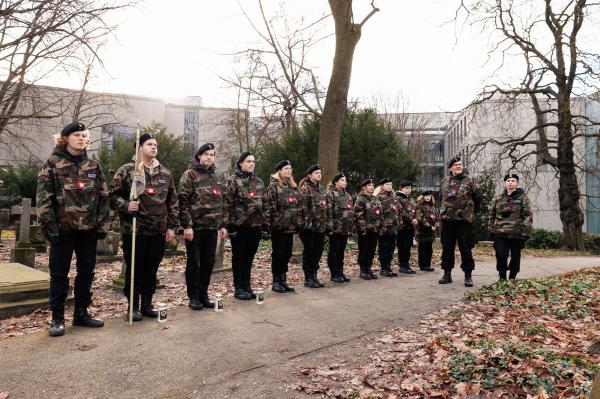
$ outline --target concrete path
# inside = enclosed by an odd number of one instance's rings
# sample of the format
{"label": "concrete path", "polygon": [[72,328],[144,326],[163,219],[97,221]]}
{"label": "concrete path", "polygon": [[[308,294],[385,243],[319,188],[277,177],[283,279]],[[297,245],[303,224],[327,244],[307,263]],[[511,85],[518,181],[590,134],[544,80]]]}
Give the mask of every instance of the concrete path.
{"label": "concrete path", "polygon": [[[415,324],[420,317],[460,299],[465,291],[460,270],[455,271],[453,284],[441,287],[437,282],[440,275],[439,270],[434,273],[420,272],[413,276],[365,281],[354,279],[350,284],[338,285],[327,281],[327,288],[312,290],[300,286],[296,294],[276,294],[268,291],[263,305],[226,298],[224,313],[209,311],[194,312],[182,307],[170,313],[168,322],[164,325],[148,320],[127,327],[123,319],[108,320],[103,329],[68,328],[66,336],[59,338],[49,338],[46,331],[0,341],[0,392],[7,391],[15,398],[226,398],[278,398],[300,396],[295,392],[287,392],[283,389],[300,359],[304,362],[313,355],[321,355],[335,363],[333,347],[342,352],[345,345],[390,326]],[[600,265],[600,257],[558,257],[554,258],[523,258],[521,277],[544,276]],[[474,275],[475,288],[497,280],[493,262],[478,262]]]}

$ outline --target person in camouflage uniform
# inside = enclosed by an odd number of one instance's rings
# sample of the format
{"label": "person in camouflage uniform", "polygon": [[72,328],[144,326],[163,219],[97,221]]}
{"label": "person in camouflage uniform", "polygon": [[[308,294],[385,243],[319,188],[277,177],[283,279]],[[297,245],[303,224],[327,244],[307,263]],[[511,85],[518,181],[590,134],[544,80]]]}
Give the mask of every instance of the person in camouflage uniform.
{"label": "person in camouflage uniform", "polygon": [[399,218],[398,214],[399,206],[399,201],[393,190],[392,180],[388,178],[384,178],[378,183],[378,187],[375,188],[374,195],[380,201],[382,208],[382,220],[381,229],[378,239],[378,254],[381,267],[380,274],[386,277],[396,277],[399,275],[392,271],[391,263],[392,263],[399,223]]}
{"label": "person in camouflage uniform", "polygon": [[360,268],[360,273],[359,277],[366,280],[377,279],[377,275],[373,273],[372,268],[373,259],[376,251],[379,233],[381,230],[382,219],[381,202],[373,195],[374,189],[373,179],[366,179],[360,184],[361,190],[354,205],[354,210],[355,222],[358,234],[358,261]]}
{"label": "person in camouflage uniform", "polygon": [[435,270],[431,267],[432,254],[432,247],[435,236],[439,228],[439,224],[432,191],[426,190],[417,199],[417,209],[419,222],[417,226],[418,256],[419,270],[431,272]]}
{"label": "person in camouflage uniform", "polygon": [[399,216],[399,229],[397,238],[397,242],[399,266],[399,272],[406,274],[414,274],[415,272],[409,265],[414,236],[414,230],[418,223],[419,216],[415,203],[411,197],[412,187],[412,182],[405,180],[400,183],[400,187],[396,194],[400,205]]}
{"label": "person in camouflage uniform", "polygon": [[261,238],[268,238],[268,221],[264,214],[263,198],[265,194],[265,187],[262,181],[254,174],[255,159],[250,151],[244,151],[235,166],[234,174],[229,177],[226,183],[224,199],[224,223],[231,237],[232,255],[232,268],[235,290],[234,297],[243,300],[249,300],[256,297],[251,287],[251,269]]}
{"label": "person in camouflage uniform", "polygon": [[331,231],[331,207],[327,200],[327,196],[324,188],[320,186],[321,174],[320,165],[316,164],[308,168],[304,177],[299,184],[299,189],[301,201],[300,222],[300,237],[304,246],[303,251],[303,269],[305,277],[305,286],[311,288],[319,288],[325,286],[319,280],[317,276],[320,261],[324,247],[325,238]]}
{"label": "person in camouflage uniform", "polygon": [[49,265],[50,277],[50,290],[49,301],[52,311],[52,319],[49,331],[49,336],[60,336],[64,334],[65,328],[64,311],[69,285],[68,275],[73,254],[75,251],[77,273],[75,279],[74,294],[75,302],[73,326],[102,327],[104,322],[89,316],[87,309],[92,302],[92,284],[96,259],[96,240],[106,238],[109,225],[109,210],[107,185],[102,171],[98,163],[88,158],[85,148],[88,133],[83,123],[73,122],[64,127],[56,138],[56,146],[38,174],[36,196],[38,221],[41,225],[44,236],[50,243]]}
{"label": "person in camouflage uniform", "polygon": [[206,143],[198,148],[195,155],[190,161],[188,169],[183,173],[180,179],[178,192],[180,216],[180,224],[184,229],[184,235],[187,258],[185,274],[189,306],[193,310],[200,310],[204,308],[214,308],[214,302],[209,301],[208,290],[215,261],[216,248],[219,236],[222,241],[225,237],[227,232],[223,224],[223,187],[216,174],[215,161],[215,146],[211,143]]}
{"label": "person in camouflage uniform", "polygon": [[347,181],[344,174],[341,172],[334,176],[331,182],[328,186],[327,196],[327,200],[331,209],[332,231],[329,237],[329,246],[327,262],[331,275],[330,280],[337,283],[342,283],[351,281],[344,273],[344,255],[348,237],[352,235],[354,228],[354,221],[353,200],[350,194],[346,192]]}
{"label": "person in camouflage uniform", "polygon": [[298,226],[299,206],[297,186],[292,175],[292,166],[290,161],[282,160],[276,167],[276,173],[271,176],[271,183],[267,189],[265,199],[266,217],[270,225],[272,246],[272,261],[271,265],[273,278],[272,290],[279,293],[292,292],[296,290],[287,284],[288,263],[292,255],[293,239]]}
{"label": "person in camouflage uniform", "polygon": [[472,249],[476,243],[473,232],[473,223],[482,199],[482,194],[478,185],[468,176],[464,172],[464,167],[460,157],[454,157],[447,163],[451,173],[443,179],[440,187],[441,203],[440,209],[441,229],[442,259],[441,266],[445,273],[439,281],[440,284],[447,284],[452,282],[451,273],[455,260],[455,249],[457,242],[461,255],[461,268],[465,274],[464,286],[473,287],[472,274],[475,264],[472,254]]}
{"label": "person in camouflage uniform", "polygon": [[[124,294],[128,301],[133,301],[133,321],[139,321],[144,316],[154,318],[158,315],[152,304],[152,298],[156,289],[156,277],[158,268],[164,256],[166,242],[174,239],[179,220],[178,200],[173,176],[169,170],[156,159],[158,149],[156,140],[152,134],[144,133],[139,139],[138,168],[143,169],[145,180],[145,189],[136,200],[130,202],[130,195],[135,168],[134,162],[130,162],[120,167],[116,172],[110,184],[110,204],[119,213],[122,237],[122,249],[126,268]],[[132,224],[134,215],[136,219],[135,273],[134,278],[134,298],[130,298],[132,243]]]}
{"label": "person in camouflage uniform", "polygon": [[[506,280],[508,270],[510,270],[509,279],[515,279],[520,269],[520,263],[521,251],[532,230],[533,218],[529,200],[523,189],[518,188],[519,178],[517,174],[507,174],[504,178],[505,190],[495,199],[489,215],[488,232],[493,240],[497,262],[497,268],[500,280]],[[509,264],[507,264],[509,252],[511,259]]]}

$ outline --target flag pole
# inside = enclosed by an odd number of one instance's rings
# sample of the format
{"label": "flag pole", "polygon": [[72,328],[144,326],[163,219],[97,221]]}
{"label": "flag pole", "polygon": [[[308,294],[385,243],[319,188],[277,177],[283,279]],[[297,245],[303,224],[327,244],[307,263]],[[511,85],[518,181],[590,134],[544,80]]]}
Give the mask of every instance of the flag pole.
{"label": "flag pole", "polygon": [[[130,287],[129,316],[129,325],[133,325],[133,305],[135,300],[134,295],[134,278],[135,264],[136,242],[136,225],[137,219],[136,214],[134,212],[132,224],[132,245],[131,254]],[[138,119],[136,131],[134,162],[134,177],[137,172],[138,162],[139,141],[140,135],[140,125]],[[137,200],[137,191],[132,178],[132,185],[130,193],[130,201]]]}

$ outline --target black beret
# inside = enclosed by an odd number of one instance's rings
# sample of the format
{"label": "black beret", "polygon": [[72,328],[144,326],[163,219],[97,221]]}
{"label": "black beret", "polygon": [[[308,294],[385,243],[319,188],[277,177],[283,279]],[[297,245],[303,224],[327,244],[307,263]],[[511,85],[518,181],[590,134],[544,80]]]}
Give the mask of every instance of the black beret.
{"label": "black beret", "polygon": [[287,166],[291,166],[291,162],[288,160],[281,160],[277,165],[275,169],[278,171]]}
{"label": "black beret", "polygon": [[334,184],[342,178],[346,176],[344,174],[343,172],[339,172],[339,173],[335,175],[332,179],[332,183]]}
{"label": "black beret", "polygon": [[426,190],[422,192],[421,195],[425,196],[430,195],[431,195],[434,193],[430,190]]}
{"label": "black beret", "polygon": [[389,178],[384,178],[379,181],[378,185],[380,185],[380,186],[385,184],[388,183],[392,182],[393,181]]}
{"label": "black beret", "polygon": [[84,124],[79,122],[74,122],[67,124],[61,131],[61,136],[67,136],[72,133],[86,130],[86,128]]}
{"label": "black beret", "polygon": [[452,158],[448,161],[448,168],[451,168],[454,163],[462,161],[461,160],[461,158],[457,156]]}
{"label": "black beret", "polygon": [[362,181],[360,185],[361,188],[369,184],[373,184],[373,180],[371,179],[366,179]]}
{"label": "black beret", "polygon": [[505,181],[510,178],[517,179],[515,180],[519,181],[519,177],[518,175],[513,173],[511,175],[510,173],[505,175],[504,180]]}
{"label": "black beret", "polygon": [[407,180],[403,180],[402,182],[401,180],[399,187],[402,188],[408,186],[412,186],[413,183],[411,181]]}
{"label": "black beret", "polygon": [[[156,138],[150,133],[145,133],[141,135],[139,139],[139,146],[141,147],[147,140]],[[134,145],[135,147],[135,143],[134,141]]]}
{"label": "black beret", "polygon": [[306,175],[308,175],[316,171],[321,169],[319,165],[320,164],[312,164],[314,165],[309,166],[306,171]]}
{"label": "black beret", "polygon": [[245,150],[240,156],[237,162],[238,165],[244,161],[248,156],[253,155],[250,150]]}
{"label": "black beret", "polygon": [[214,144],[212,143],[205,143],[197,149],[195,156],[197,156],[201,155],[205,152],[209,150],[214,150],[215,148]]}

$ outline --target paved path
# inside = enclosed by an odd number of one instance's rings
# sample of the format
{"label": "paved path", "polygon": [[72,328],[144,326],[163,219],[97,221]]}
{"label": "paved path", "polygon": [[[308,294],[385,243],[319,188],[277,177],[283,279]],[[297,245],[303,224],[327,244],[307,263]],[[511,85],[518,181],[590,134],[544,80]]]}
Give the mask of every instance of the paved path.
{"label": "paved path", "polygon": [[[65,337],[50,339],[45,331],[0,341],[0,392],[7,391],[15,398],[98,398],[102,397],[145,398],[271,398],[294,397],[298,393],[281,390],[300,359],[305,362],[313,355],[335,362],[333,347],[341,352],[345,345],[390,326],[416,323],[420,317],[460,299],[466,290],[462,283],[462,274],[457,270],[452,285],[438,286],[439,272],[371,281],[353,280],[350,284],[338,285],[328,282],[327,288],[312,290],[301,287],[296,294],[283,295],[267,292],[265,303],[243,302],[227,298],[223,314],[210,311],[193,312],[182,306],[171,314],[166,325],[147,320],[128,327],[122,319],[109,320],[104,328],[97,330],[68,328]],[[554,258],[523,258],[521,277],[550,275],[587,267],[600,266],[600,257],[558,257]],[[479,262],[474,273],[475,288],[497,280],[493,262]]]}

